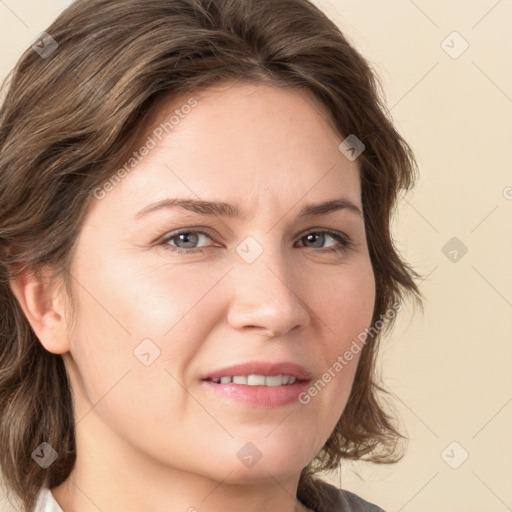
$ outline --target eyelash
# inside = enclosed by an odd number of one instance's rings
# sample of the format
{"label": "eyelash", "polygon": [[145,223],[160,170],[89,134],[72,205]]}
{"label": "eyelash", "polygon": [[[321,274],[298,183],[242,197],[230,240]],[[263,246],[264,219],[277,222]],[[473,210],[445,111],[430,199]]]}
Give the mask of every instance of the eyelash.
{"label": "eyelash", "polygon": [[[190,229],[184,229],[179,231],[173,232],[162,239],[161,243],[166,249],[176,253],[184,254],[185,253],[200,253],[210,249],[212,247],[196,248],[187,249],[171,246],[168,242],[182,234],[201,234],[206,236],[211,239],[211,238],[206,232]],[[321,252],[336,253],[342,253],[347,251],[353,244],[353,243],[347,236],[332,230],[313,230],[305,233],[299,240],[301,240],[311,234],[327,234],[339,242],[342,246],[335,248],[317,249]]]}

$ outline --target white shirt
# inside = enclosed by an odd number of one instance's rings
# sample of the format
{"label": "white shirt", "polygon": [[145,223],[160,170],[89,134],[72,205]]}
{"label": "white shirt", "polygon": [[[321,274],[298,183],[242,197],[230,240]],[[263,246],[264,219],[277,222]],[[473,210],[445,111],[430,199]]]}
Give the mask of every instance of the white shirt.
{"label": "white shirt", "polygon": [[50,489],[44,487],[39,493],[34,512],[64,512],[57,502],[53,496]]}

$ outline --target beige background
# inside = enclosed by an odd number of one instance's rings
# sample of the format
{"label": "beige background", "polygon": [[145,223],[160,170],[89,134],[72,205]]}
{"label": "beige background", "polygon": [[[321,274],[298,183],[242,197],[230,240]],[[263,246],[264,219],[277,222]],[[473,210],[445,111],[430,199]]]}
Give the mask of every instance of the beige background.
{"label": "beige background", "polygon": [[[512,510],[512,371],[512,65],[512,0],[389,0],[316,0],[374,65],[383,82],[388,104],[397,126],[415,150],[421,167],[421,178],[415,190],[403,199],[395,225],[396,241],[405,258],[425,277],[420,286],[426,297],[425,314],[410,310],[403,313],[392,335],[388,337],[381,354],[385,384],[395,395],[394,401],[410,440],[406,457],[398,465],[383,467],[361,463],[345,464],[341,472],[328,477],[366,498],[382,506],[388,512],[484,512]],[[69,2],[53,0],[0,0],[0,78],[7,74],[29,43],[48,25]],[[444,246],[455,236],[454,245]],[[462,256],[461,244],[468,248]]]}

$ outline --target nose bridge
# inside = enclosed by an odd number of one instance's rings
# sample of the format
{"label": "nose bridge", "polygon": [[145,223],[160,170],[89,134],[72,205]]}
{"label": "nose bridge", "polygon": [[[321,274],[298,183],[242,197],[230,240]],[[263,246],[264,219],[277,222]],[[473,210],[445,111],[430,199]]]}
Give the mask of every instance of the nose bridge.
{"label": "nose bridge", "polygon": [[233,327],[240,328],[245,326],[258,327],[275,335],[280,335],[284,334],[298,325],[305,325],[309,320],[309,314],[301,297],[299,291],[295,289],[298,281],[294,265],[287,259],[289,255],[282,247],[277,238],[268,233],[254,233],[240,243],[236,249],[237,255],[235,267],[232,276],[234,280],[234,299],[229,314],[229,320]]}

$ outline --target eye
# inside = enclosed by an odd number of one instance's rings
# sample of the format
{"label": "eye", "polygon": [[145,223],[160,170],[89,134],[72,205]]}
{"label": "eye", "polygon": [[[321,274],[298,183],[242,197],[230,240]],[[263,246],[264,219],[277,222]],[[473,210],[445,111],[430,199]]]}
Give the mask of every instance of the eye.
{"label": "eye", "polygon": [[352,243],[346,235],[334,231],[328,230],[318,230],[316,231],[311,231],[305,235],[300,239],[301,242],[305,240],[308,243],[312,242],[317,245],[312,248],[318,248],[318,244],[322,247],[325,242],[325,240],[329,238],[333,239],[339,243],[334,245],[334,247],[331,246],[324,249],[329,252],[342,252],[348,249],[348,247],[352,245]]}
{"label": "eye", "polygon": [[[202,237],[211,240],[210,236],[204,232],[187,229],[171,233],[162,239],[161,243],[165,248],[177,253],[199,253],[214,246],[197,246]],[[316,244],[308,248],[316,248],[323,249],[323,252],[335,252],[340,253],[346,251],[352,244],[349,237],[339,232],[328,230],[311,231],[302,236],[299,241],[308,243]],[[330,238],[338,243],[324,248],[325,241]]]}
{"label": "eye", "polygon": [[[181,231],[172,233],[163,239],[161,243],[171,250],[179,252],[200,252],[205,248],[199,247],[190,247],[198,243],[201,237],[205,237],[211,240],[210,236],[205,233],[200,231],[186,230]],[[167,245],[170,241],[175,241],[179,244],[183,244],[185,246],[172,246]]]}

